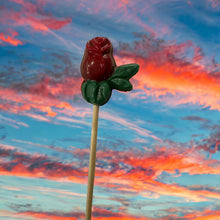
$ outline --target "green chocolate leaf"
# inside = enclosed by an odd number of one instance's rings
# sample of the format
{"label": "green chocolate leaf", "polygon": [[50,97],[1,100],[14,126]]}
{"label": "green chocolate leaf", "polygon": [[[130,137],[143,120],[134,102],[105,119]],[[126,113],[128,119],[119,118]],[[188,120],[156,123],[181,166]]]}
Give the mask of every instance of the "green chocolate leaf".
{"label": "green chocolate leaf", "polygon": [[88,97],[90,103],[95,103],[96,101],[96,96],[98,89],[98,82],[94,81],[88,81],[86,91],[86,97]]}
{"label": "green chocolate leaf", "polygon": [[114,89],[121,91],[131,91],[133,87],[131,83],[128,80],[120,78],[116,78],[109,80],[109,81],[113,90]]}
{"label": "green chocolate leaf", "polygon": [[103,105],[110,99],[111,95],[112,89],[107,81],[97,82],[92,80],[88,80],[83,82],[81,88],[82,94],[85,100],[90,103],[92,104],[99,105],[99,106]]}
{"label": "green chocolate leaf", "polygon": [[84,99],[88,102],[89,102],[87,99],[86,93],[86,89],[88,84],[88,81],[83,81],[83,83],[81,85],[81,92]]}
{"label": "green chocolate leaf", "polygon": [[99,86],[96,99],[96,104],[99,105],[103,105],[110,99],[112,90],[109,85],[107,81],[103,81],[99,83]]}
{"label": "green chocolate leaf", "polygon": [[90,103],[94,104],[96,100],[96,95],[98,87],[98,83],[95,81],[87,80],[89,81],[84,81],[81,87],[82,94],[85,100]]}
{"label": "green chocolate leaf", "polygon": [[134,63],[135,64],[130,64],[118,66],[113,74],[109,79],[110,80],[116,78],[122,78],[128,80],[137,73],[139,69],[139,65]]}

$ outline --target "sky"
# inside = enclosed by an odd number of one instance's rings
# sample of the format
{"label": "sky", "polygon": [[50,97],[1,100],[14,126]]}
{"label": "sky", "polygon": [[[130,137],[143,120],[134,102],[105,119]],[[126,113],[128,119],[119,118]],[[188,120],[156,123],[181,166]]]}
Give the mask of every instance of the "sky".
{"label": "sky", "polygon": [[114,91],[108,103],[100,107],[95,181],[93,205],[93,220],[215,220],[220,219],[220,61],[220,0],[111,0],[107,1],[99,0],[1,0],[0,5],[0,176],[0,220],[35,220],[39,219],[54,220],[80,220],[85,218],[86,194],[93,106],[83,99],[80,88],[82,81],[80,65],[86,42],[94,37],[101,36],[109,38],[113,45],[115,58],[117,66],[136,62],[140,67],[139,71],[131,80],[134,89],[129,93]]}

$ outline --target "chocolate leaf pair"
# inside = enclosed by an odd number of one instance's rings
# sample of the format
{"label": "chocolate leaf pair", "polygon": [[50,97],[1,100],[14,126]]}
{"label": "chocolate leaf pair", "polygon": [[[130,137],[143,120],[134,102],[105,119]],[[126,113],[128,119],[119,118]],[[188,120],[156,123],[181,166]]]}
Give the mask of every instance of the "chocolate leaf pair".
{"label": "chocolate leaf pair", "polygon": [[82,94],[85,100],[90,103],[96,105],[100,106],[105,104],[110,98],[112,93],[112,89],[116,89],[117,90],[126,92],[127,91],[131,91],[133,87],[129,80],[132,76],[133,76],[138,72],[139,66],[138,64],[126,64],[128,65],[123,65],[116,68],[113,74],[107,79],[103,81],[99,82],[98,82],[94,80],[85,80],[82,84],[81,88]]}

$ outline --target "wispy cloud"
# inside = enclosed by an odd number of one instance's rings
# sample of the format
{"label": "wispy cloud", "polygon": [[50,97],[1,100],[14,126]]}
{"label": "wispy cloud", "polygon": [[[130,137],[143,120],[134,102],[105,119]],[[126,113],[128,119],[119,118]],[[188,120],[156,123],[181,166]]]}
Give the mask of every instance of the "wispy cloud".
{"label": "wispy cloud", "polygon": [[113,20],[113,22],[120,22],[121,25],[129,23],[129,25],[139,27],[145,32],[151,33],[153,35],[162,36],[170,32],[169,26],[163,23],[158,19],[151,15],[155,13],[155,5],[160,4],[162,1],[145,1],[144,4],[140,1],[130,0],[131,1],[123,0],[111,0],[107,2],[103,3],[103,2],[99,0],[92,1],[85,0],[87,1],[75,2],[77,10],[80,11],[86,12],[89,14],[94,13],[92,14],[97,14],[101,17],[102,16],[109,19]]}
{"label": "wispy cloud", "polygon": [[21,126],[25,127],[29,127],[29,125],[23,122],[10,118],[4,116],[0,114],[0,120],[1,124],[5,124],[15,128],[20,128]]}
{"label": "wispy cloud", "polygon": [[131,130],[137,131],[136,132],[140,135],[146,137],[150,137],[158,141],[162,142],[162,140],[154,135],[153,136],[152,132],[146,129],[140,127],[134,123],[130,122],[126,119],[115,115],[116,114],[110,114],[106,112],[101,112],[100,117],[106,120],[113,122],[118,123]]}

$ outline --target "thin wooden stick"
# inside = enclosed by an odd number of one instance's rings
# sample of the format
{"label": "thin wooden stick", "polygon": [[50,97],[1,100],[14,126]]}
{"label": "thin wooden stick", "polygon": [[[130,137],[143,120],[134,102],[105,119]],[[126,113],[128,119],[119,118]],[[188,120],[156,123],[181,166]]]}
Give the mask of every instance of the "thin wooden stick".
{"label": "thin wooden stick", "polygon": [[86,220],[91,220],[92,210],[93,191],[94,185],[95,170],[96,160],[96,153],[97,139],[98,125],[99,107],[100,106],[94,105],[93,107],[93,111],[92,130],[91,134],[90,151],[90,156],[89,167],[88,178],[87,195],[86,214]]}

